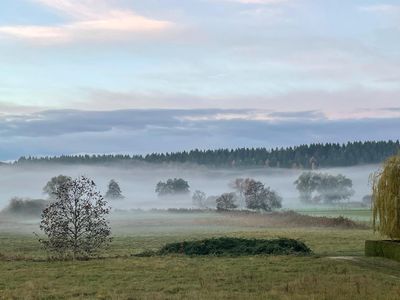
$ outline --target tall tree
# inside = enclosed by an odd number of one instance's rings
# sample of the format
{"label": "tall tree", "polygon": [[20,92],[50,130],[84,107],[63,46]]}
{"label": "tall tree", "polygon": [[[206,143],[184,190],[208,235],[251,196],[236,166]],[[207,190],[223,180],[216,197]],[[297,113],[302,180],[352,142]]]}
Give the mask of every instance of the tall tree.
{"label": "tall tree", "polygon": [[72,255],[74,259],[80,256],[88,256],[92,255],[102,247],[108,244],[111,240],[111,230],[107,219],[110,209],[100,193],[97,191],[95,183],[89,178],[83,176],[74,180],[69,180],[59,187],[56,193],[56,201],[52,203],[43,211],[40,228],[48,238],[39,240],[47,250],[54,252],[60,255]]}

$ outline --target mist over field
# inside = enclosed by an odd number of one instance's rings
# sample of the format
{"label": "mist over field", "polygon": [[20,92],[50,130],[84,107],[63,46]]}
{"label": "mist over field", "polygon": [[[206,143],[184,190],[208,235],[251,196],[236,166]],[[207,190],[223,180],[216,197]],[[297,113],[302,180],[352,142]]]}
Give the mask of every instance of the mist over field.
{"label": "mist over field", "polygon": [[[6,207],[12,197],[30,198],[37,199],[48,197],[42,193],[42,189],[49,179],[60,174],[76,177],[81,175],[85,175],[93,179],[101,192],[105,194],[108,183],[111,179],[115,179],[120,185],[125,199],[109,201],[113,209],[189,208],[193,207],[191,197],[192,193],[196,190],[204,191],[209,196],[217,196],[223,193],[233,191],[229,185],[234,179],[240,177],[244,178],[249,177],[259,180],[279,193],[283,199],[283,208],[301,208],[302,206],[298,198],[298,193],[293,183],[304,170],[267,168],[247,169],[214,169],[198,166],[189,167],[185,165],[167,166],[161,166],[151,165],[143,167],[135,167],[119,165],[107,166],[67,165],[55,165],[51,166],[34,165],[30,166],[0,166],[0,209]],[[326,172],[334,175],[342,174],[352,179],[355,195],[348,201],[361,201],[362,197],[370,193],[369,178],[371,174],[379,169],[379,165],[366,165],[353,167],[321,169],[317,172]],[[184,179],[189,182],[191,194],[183,196],[158,197],[155,191],[155,185],[160,181],[175,177]]]}

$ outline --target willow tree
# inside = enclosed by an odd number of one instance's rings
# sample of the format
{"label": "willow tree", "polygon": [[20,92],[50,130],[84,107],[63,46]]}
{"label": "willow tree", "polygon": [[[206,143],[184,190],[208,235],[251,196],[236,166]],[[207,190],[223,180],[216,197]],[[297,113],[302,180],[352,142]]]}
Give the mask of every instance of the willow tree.
{"label": "willow tree", "polygon": [[373,193],[372,197],[373,201],[373,224],[374,230],[380,232],[380,233],[393,239],[400,239],[400,155],[389,158],[384,164],[383,169],[375,174],[373,178]]}

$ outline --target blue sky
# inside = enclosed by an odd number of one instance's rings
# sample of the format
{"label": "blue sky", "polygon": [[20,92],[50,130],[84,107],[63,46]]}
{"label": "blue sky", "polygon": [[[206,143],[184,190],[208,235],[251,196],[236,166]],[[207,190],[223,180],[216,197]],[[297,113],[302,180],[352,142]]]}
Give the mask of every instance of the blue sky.
{"label": "blue sky", "polygon": [[[22,155],[64,154],[90,152],[139,153],[158,151],[173,151],[198,147],[283,146],[306,142],[316,142],[398,138],[397,131],[400,115],[400,1],[351,0],[347,1],[319,0],[215,0],[2,0],[0,13],[0,159],[12,159]],[[89,127],[86,120],[92,113],[96,121]],[[90,145],[84,144],[83,140],[91,140]]]}

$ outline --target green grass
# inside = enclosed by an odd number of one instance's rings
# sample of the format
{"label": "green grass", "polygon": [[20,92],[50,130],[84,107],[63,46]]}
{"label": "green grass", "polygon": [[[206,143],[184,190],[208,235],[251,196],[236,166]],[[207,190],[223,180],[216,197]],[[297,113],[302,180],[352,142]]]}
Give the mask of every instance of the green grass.
{"label": "green grass", "polygon": [[[52,262],[46,260],[47,255],[42,250],[32,234],[0,233],[0,299],[400,299],[400,264],[389,260],[364,257],[364,240],[369,239],[380,239],[368,229],[290,228],[276,228],[240,226],[229,228],[224,223],[214,222],[213,216],[205,216],[211,225],[205,225],[197,219],[193,223],[193,216],[186,215],[179,218],[146,219],[142,215],[136,222],[124,223],[115,229],[116,236],[110,248],[102,254],[103,258],[87,261]],[[183,240],[198,240],[221,236],[264,239],[282,237],[298,239],[306,243],[313,250],[314,255],[307,257],[288,256],[190,257],[178,255],[147,257],[133,257],[132,255],[148,250],[157,250],[167,243],[179,242]]]}

